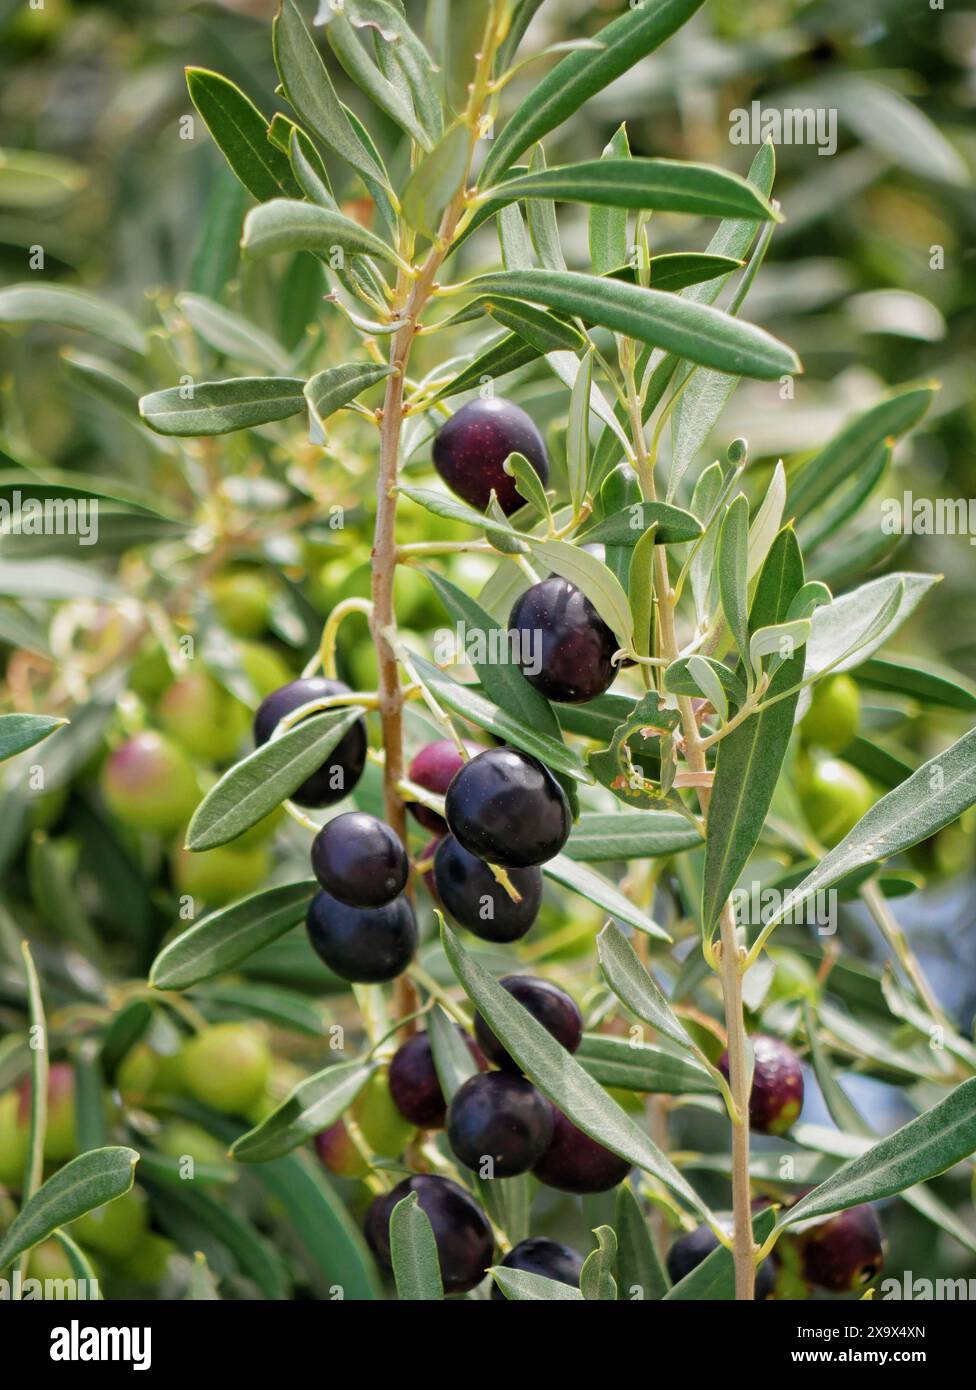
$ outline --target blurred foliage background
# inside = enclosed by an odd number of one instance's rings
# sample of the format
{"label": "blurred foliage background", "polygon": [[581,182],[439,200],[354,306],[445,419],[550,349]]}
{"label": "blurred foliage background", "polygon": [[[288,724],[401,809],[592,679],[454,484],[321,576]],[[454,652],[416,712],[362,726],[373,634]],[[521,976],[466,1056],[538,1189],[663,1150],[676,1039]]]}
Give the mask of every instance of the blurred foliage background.
{"label": "blurred foliage background", "polygon": [[[942,387],[923,425],[897,447],[893,468],[858,521],[858,531],[819,556],[817,573],[837,590],[887,568],[934,570],[945,577],[898,639],[901,649],[976,677],[976,584],[969,536],[885,536],[880,525],[882,500],[910,489],[918,496],[968,498],[976,493],[976,198],[976,13],[901,0],[710,0],[687,30],[596,99],[548,149],[549,164],[598,156],[623,119],[635,154],[701,159],[746,173],[755,149],[730,142],[730,113],[758,99],[766,109],[818,104],[838,110],[838,152],[825,158],[809,145],[778,147],[776,195],[786,216],[749,300],[749,317],[797,348],[807,370],[789,401],[775,383],[741,383],[721,423],[716,448],[741,435],[749,439],[757,495],[780,455],[810,455],[851,415],[899,384],[936,378]],[[124,353],[105,353],[127,391],[172,385],[183,355],[215,356],[191,336],[177,294],[186,289],[246,313],[287,349],[322,350],[346,361],[350,341],[339,318],[320,315],[321,271],[308,257],[272,268],[237,264],[236,231],[248,203],[191,107],[182,72],[187,63],[220,70],[240,85],[265,113],[276,107],[269,30],[274,0],[172,1],[0,0],[0,285],[28,279],[29,257],[43,247],[45,279],[98,290],[156,330],[138,376]],[[353,417],[330,443],[331,472],[312,475],[319,451],[284,450],[278,430],[231,438],[217,459],[206,440],[177,468],[168,442],[151,436],[99,376],[104,364],[88,339],[43,327],[0,333],[0,472],[110,479],[125,497],[163,497],[177,514],[198,518],[217,504],[244,538],[234,561],[275,571],[270,617],[259,627],[265,675],[299,670],[335,598],[368,590],[368,543],[351,535],[371,503],[374,440]],[[93,786],[118,689],[100,680],[101,656],[126,646],[136,629],[93,578],[44,635],[50,613],[23,564],[0,548],[0,639],[3,709],[45,709],[83,699],[86,712],[61,752],[52,742],[45,804],[7,788],[0,832],[0,925],[8,956],[25,923],[37,927],[49,1006],[105,999],[104,979],[141,978],[172,918],[172,886],[143,843],[118,845],[108,832]],[[933,887],[895,904],[941,996],[968,1033],[976,1010],[973,826],[963,824],[919,850],[918,868],[936,872]],[[618,0],[546,0],[527,46],[591,34],[620,10]],[[960,1251],[901,1205],[893,1232],[919,1275],[965,1272]],[[287,483],[321,504],[347,507],[348,534],[306,530],[300,542],[275,518],[296,500]],[[913,767],[943,745],[958,716],[913,710],[897,735]],[[261,979],[292,989],[328,983],[300,941],[265,956]],[[855,1085],[877,1128],[897,1125],[905,1115],[883,1064]],[[529,371],[519,397],[558,438],[566,397],[542,371]],[[865,982],[852,990],[865,1010],[884,1010],[868,964],[878,949],[873,930],[853,912],[845,940],[865,957]],[[126,591],[152,597],[155,579],[126,551],[101,568]],[[304,871],[305,837],[291,825],[282,828],[274,874],[284,882]],[[355,621],[342,660],[351,685],[369,686],[373,654]],[[442,617],[424,589],[404,584],[402,624],[424,631]],[[13,965],[0,968],[0,1032],[19,1028],[19,987]],[[562,223],[570,264],[585,260],[586,226]],[[653,227],[656,250],[677,244],[678,222],[661,215]],[[18,1072],[18,1050],[0,1050],[0,1091]],[[681,222],[682,248],[706,244],[708,228]],[[584,922],[566,955],[590,944],[595,922]],[[210,1016],[238,1016],[232,1001],[209,1000]],[[890,718],[881,700],[864,717],[882,730]],[[312,1045],[288,1034],[289,1065]],[[812,1082],[806,1118],[825,1123]],[[416,467],[426,467],[422,433],[414,439]],[[284,1026],[280,1007],[268,1009],[268,1027]],[[478,265],[478,239],[467,246],[466,265]],[[514,83],[526,90],[536,69],[530,66]],[[367,777],[361,805],[379,793]],[[362,111],[358,92],[342,95]]]}

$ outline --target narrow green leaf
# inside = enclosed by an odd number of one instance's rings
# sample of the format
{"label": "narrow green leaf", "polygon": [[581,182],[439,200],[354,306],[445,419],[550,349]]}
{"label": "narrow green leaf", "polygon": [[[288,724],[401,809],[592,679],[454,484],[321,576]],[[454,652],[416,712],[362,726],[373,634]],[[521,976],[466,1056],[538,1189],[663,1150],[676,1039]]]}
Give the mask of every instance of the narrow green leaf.
{"label": "narrow green leaf", "polygon": [[610,515],[580,535],[579,539],[582,544],[599,543],[621,546],[634,546],[649,527],[656,526],[654,544],[678,544],[695,540],[702,534],[702,525],[690,512],[663,502],[641,502],[637,501]]}
{"label": "narrow green leaf", "polygon": [[908,432],[922,419],[931,403],[936,387],[927,386],[902,390],[859,415],[802,467],[791,480],[789,499],[790,515],[800,518],[820,504],[864,466],[879,446]]}
{"label": "narrow green leaf", "polygon": [[976,1077],[964,1082],[934,1106],[840,1168],[829,1178],[782,1212],[776,1223],[777,1233],[799,1222],[891,1196],[939,1174],[970,1156],[976,1149]]}
{"label": "narrow green leaf", "polygon": [[248,428],[293,416],[305,410],[304,381],[294,378],[246,377],[170,388],[144,395],[139,402],[139,412],[145,422],[159,434],[186,437],[211,436]]}
{"label": "narrow green leaf", "polygon": [[102,1038],[98,1059],[105,1079],[110,1085],[114,1083],[119,1067],[133,1047],[137,1044],[147,1031],[153,1019],[153,1008],[146,999],[135,999],[118,1011]]}
{"label": "narrow green leaf", "polygon": [[602,973],[612,991],[632,1013],[683,1048],[693,1049],[694,1045],[683,1026],[671,1009],[665,996],[628,941],[614,923],[608,923],[598,935],[597,944]]}
{"label": "narrow green leaf", "polygon": [[599,31],[594,37],[602,45],[599,53],[589,49],[570,53],[549,72],[517,109],[494,141],[480,178],[480,186],[488,186],[528,148],[566,120],[587,101],[655,49],[686,22],[700,6],[702,0],[644,0],[641,5],[626,12]]}
{"label": "narrow green leaf", "polygon": [[470,139],[469,128],[462,123],[452,127],[435,147],[419,163],[405,186],[402,197],[403,213],[410,225],[431,239],[436,237],[442,214],[461,186],[468,166]]}
{"label": "narrow green leaf", "polygon": [[507,1299],[517,1301],[581,1301],[583,1296],[579,1289],[564,1283],[520,1270],[510,1269],[503,1266],[494,1266],[490,1271],[496,1283]]}
{"label": "narrow green leaf", "polygon": [[463,950],[454,932],[442,921],[442,942],[453,971],[493,1032],[524,1072],[577,1127],[617,1154],[647,1171],[681,1197],[691,1208],[708,1220],[711,1215],[706,1205],[671,1162],[623,1109],[586,1073],[544,1027],[486,972],[476,959]]}
{"label": "narrow green leaf", "polygon": [[417,1192],[412,1192],[396,1204],[391,1214],[389,1229],[391,1258],[399,1301],[441,1301],[444,1295],[437,1247],[429,1218],[419,1205]]}
{"label": "narrow green leaf", "polygon": [[401,484],[397,487],[399,492],[435,515],[466,524],[488,533],[489,537],[498,537],[504,542],[515,540],[527,541],[528,537],[522,537],[504,515],[494,516],[490,513],[482,514],[468,504],[431,489],[419,488]]}
{"label": "narrow green leaf", "polygon": [[141,356],[145,352],[146,344],[144,331],[129,314],[96,295],[77,289],[24,283],[0,289],[0,323],[50,323],[91,334]]}
{"label": "narrow green leaf", "polygon": [[270,740],[225,773],[196,809],[187,832],[187,847],[198,852],[228,843],[256,824],[296,791],[306,779],[326,764],[330,754],[365,712],[360,706],[343,707],[311,716]]}
{"label": "narrow green leaf", "polygon": [[718,1087],[701,1065],[660,1046],[634,1043],[631,1039],[599,1035],[586,1035],[575,1055],[581,1066],[603,1086],[625,1089],[647,1094],[714,1094]]}
{"label": "narrow green leaf", "polygon": [[506,181],[482,195],[497,203],[537,198],[602,205],[607,207],[737,218],[776,219],[777,215],[755,185],[737,175],[712,166],[668,159],[606,158],[527,174]]}
{"label": "narrow green leaf", "polygon": [[454,1023],[439,1004],[435,1004],[427,1016],[427,1031],[436,1072],[445,1101],[449,1103],[460,1086],[478,1071],[478,1067],[467,1044]]}
{"label": "narrow green leaf", "polygon": [[830,1064],[829,1057],[821,1039],[815,1015],[809,1000],[805,999],[802,1005],[805,1029],[810,1049],[810,1057],[819,1087],[831,1118],[840,1130],[856,1135],[871,1136],[870,1129],[861,1118],[857,1110],[841,1086]]}
{"label": "narrow green leaf", "polygon": [[254,258],[261,258],[284,251],[309,251],[331,256],[338,250],[352,254],[370,255],[394,264],[398,258],[392,248],[383,240],[351,218],[323,206],[286,199],[275,199],[251,209],[245,220],[242,241],[243,252]]}
{"label": "narrow green leaf", "polygon": [[262,202],[280,195],[297,196],[299,189],[287,158],[269,139],[267,119],[241,90],[226,77],[203,68],[187,67],[186,73],[187,86],[193,103],[236,177],[255,198]]}
{"label": "narrow green leaf", "polygon": [[305,385],[304,391],[309,406],[320,425],[324,428],[326,421],[337,411],[355,399],[364,391],[390,375],[391,369],[385,365],[370,363],[352,363],[326,369],[313,376]]}
{"label": "narrow green leaf", "polygon": [[538,473],[525,456],[519,453],[514,453],[505,461],[504,468],[515,480],[517,490],[526,501],[530,503],[541,516],[551,521],[551,510],[546,490]]}
{"label": "narrow green leaf", "polygon": [[[798,691],[758,715],[752,715],[720,742],[708,819],[702,904],[702,929],[709,935],[728,897],[759,840],[793,728]],[[802,557],[792,529],[785,529],[776,540],[761,574],[749,621],[752,629],[782,619],[804,581]],[[794,657],[783,661],[769,685],[768,699],[798,684],[803,666],[802,648]]]}
{"label": "narrow green leaf", "polygon": [[580,1288],[584,1299],[598,1301],[617,1301],[617,1287],[613,1274],[617,1253],[617,1239],[612,1227],[602,1226],[594,1230],[599,1245],[585,1259],[580,1276]]}
{"label": "narrow green leaf", "polygon": [[198,1182],[169,1183],[161,1195],[165,1218],[189,1221],[192,1229],[212,1238],[229,1254],[240,1273],[254,1282],[266,1298],[273,1301],[284,1301],[290,1296],[291,1284],[289,1270],[283,1256],[268,1237],[261,1234],[250,1220],[229,1207],[224,1197],[218,1197],[200,1189]]}
{"label": "narrow green leaf", "polygon": [[88,1300],[102,1301],[103,1297],[98,1278],[86,1254],[81,1248],[65,1231],[58,1230],[54,1232],[54,1237],[67,1255],[72,1272],[72,1276],[86,1288]]}
{"label": "narrow green leaf", "polygon": [[254,953],[277,939],[305,918],[308,906],[319,886],[313,879],[270,889],[207,916],[165,946],[155,960],[150,973],[150,983],[159,990],[183,989],[233,969]]}
{"label": "narrow green leaf", "polygon": [[284,374],[288,367],[288,355],[280,344],[241,316],[202,295],[185,293],[176,298],[177,306],[197,334],[218,352],[244,362],[270,368],[278,374]]}
{"label": "narrow green leaf", "polygon": [[273,25],[273,44],[275,61],[287,98],[304,123],[335,153],[361,173],[387,186],[386,172],[374,158],[357,133],[339,100],[325,64],[294,0],[284,0]]}
{"label": "narrow green leaf", "polygon": [[329,44],[347,75],[370,100],[423,149],[429,149],[431,143],[426,129],[416,117],[411,100],[398,89],[383,73],[357,38],[355,31],[345,14],[337,9],[323,9],[319,13],[318,22],[324,26]]}
{"label": "narrow green leaf", "polygon": [[[436,140],[441,132],[443,119],[439,94],[439,75],[433,60],[421,41],[414,33],[397,3],[389,3],[385,0],[344,0],[342,12],[353,27],[375,32],[381,65],[387,57],[402,71],[417,114],[432,140]],[[316,25],[326,22],[333,9],[328,0],[320,0],[319,12],[314,19]],[[383,68],[387,76],[391,76],[387,66]]]}
{"label": "narrow green leaf", "polygon": [[570,398],[566,448],[566,462],[570,493],[574,516],[579,514],[589,470],[589,457],[590,451],[589,430],[590,403],[592,383],[592,350],[584,355]]}
{"label": "narrow green leaf", "polygon": [[901,572],[888,574],[866,583],[834,600],[831,604],[819,607],[813,617],[811,632],[806,651],[805,679],[830,668],[832,672],[847,671],[859,666],[890,638],[912,613],[927,593],[939,580],[937,576]]}
{"label": "narrow green leaf", "polygon": [[474,291],[520,297],[632,337],[653,347],[664,348],[688,360],[729,374],[771,380],[803,370],[794,352],[760,328],[693,300],[615,280],[570,271],[527,270],[515,272],[496,272],[476,277],[470,284]]}
{"label": "narrow green leaf", "polygon": [[577,781],[591,783],[592,777],[574,750],[542,732],[524,727],[521,720],[513,718],[504,711],[478,694],[469,686],[462,685],[416,654],[410,652],[410,659],[419,678],[440,704],[542,761],[553,773],[564,773]]}
{"label": "narrow green leaf", "polygon": [[868,865],[882,861],[926,839],[957,818],[976,801],[976,732],[975,728],[942,753],[933,758],[875,804],[844,839],[788,894],[770,921],[770,925],[777,923],[786,915],[797,911],[809,898]]}
{"label": "narrow green leaf", "polygon": [[701,678],[702,667],[707,667],[716,684],[721,690],[724,700],[737,707],[741,706],[746,697],[745,683],[738,674],[714,659],[700,657],[694,658],[680,658],[665,669],[665,689],[671,693],[691,696],[704,695],[711,700],[714,708],[719,709],[715,701],[718,697],[714,687],[709,695]]}
{"label": "narrow green leaf", "polygon": [[41,1184],[44,1166],[44,1150],[47,1126],[49,1062],[48,1033],[39,977],[27,941],[22,941],[21,951],[27,987],[28,1013],[31,1044],[31,1072],[30,1107],[27,1152],[23,1184],[23,1201],[26,1207]]}
{"label": "narrow green leaf", "polygon": [[560,854],[542,866],[544,875],[588,900],[616,919],[656,939],[671,941],[669,935],[654,920],[635,905],[609,880],[578,862],[568,854]]}
{"label": "narrow green leaf", "polygon": [[23,1207],[8,1228],[0,1244],[0,1270],[4,1269],[21,1255],[49,1237],[57,1228],[67,1225],[89,1211],[121,1196],[132,1187],[135,1166],[139,1159],[137,1151],[126,1147],[109,1147],[90,1151],[70,1161],[45,1182]]}
{"label": "narrow green leaf", "polygon": [[[565,270],[567,266],[561,243],[554,202],[541,198],[533,198],[527,202],[526,211],[531,238],[540,262],[546,269]],[[546,163],[544,149],[541,144],[534,147],[529,170],[534,173],[545,169]]]}
{"label": "narrow green leaf", "polygon": [[[381,1283],[375,1264],[359,1229],[317,1160],[307,1153],[296,1152],[253,1167],[253,1179],[273,1198],[289,1224],[296,1240],[303,1248],[329,1289],[352,1301],[381,1299]],[[240,1125],[202,1109],[194,1118],[229,1146],[240,1133]]]}
{"label": "narrow green leaf", "polygon": [[312,1136],[336,1122],[359,1094],[374,1069],[371,1062],[352,1061],[330,1066],[300,1082],[276,1110],[251,1130],[236,1140],[231,1148],[232,1157],[241,1162],[263,1162],[283,1156]]}
{"label": "narrow green leaf", "polygon": [[908,697],[926,706],[934,705],[969,712],[976,709],[976,688],[955,673],[921,665],[914,661],[871,658],[857,667],[855,677],[858,684],[868,689],[892,692],[903,698]]}
{"label": "narrow green leaf", "polygon": [[68,723],[66,719],[53,716],[28,714],[0,714],[0,763],[34,746]]}
{"label": "narrow green leaf", "polygon": [[[589,216],[589,246],[593,274],[602,275],[628,263],[630,256],[627,209],[597,204],[592,204]],[[603,151],[603,158],[622,162],[631,156],[626,126],[622,123]]]}
{"label": "narrow green leaf", "polygon": [[678,812],[650,810],[645,811],[610,813],[584,813],[574,827],[564,853],[574,860],[587,862],[668,856],[700,846],[701,839],[693,825]]}
{"label": "narrow green leaf", "polygon": [[719,535],[716,558],[719,588],[723,614],[740,656],[748,667],[749,659],[748,566],[749,513],[748,503],[744,495],[738,494],[728,508]]}
{"label": "narrow green leaf", "polygon": [[616,1265],[616,1279],[619,1291],[618,1296],[622,1301],[656,1301],[662,1299],[671,1284],[656,1249],[643,1210],[629,1180],[619,1186],[616,1193],[614,1223],[618,1246]]}

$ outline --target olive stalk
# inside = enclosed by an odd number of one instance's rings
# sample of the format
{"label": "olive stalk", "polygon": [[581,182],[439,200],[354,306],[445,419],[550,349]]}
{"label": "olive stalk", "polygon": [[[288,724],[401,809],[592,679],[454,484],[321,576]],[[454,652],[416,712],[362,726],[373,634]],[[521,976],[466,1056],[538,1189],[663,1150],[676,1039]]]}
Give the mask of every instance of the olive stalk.
{"label": "olive stalk", "polygon": [[[390,369],[381,416],[377,511],[372,552],[372,600],[371,629],[378,656],[379,678],[379,707],[384,751],[384,802],[387,821],[405,843],[406,839],[406,810],[400,787],[404,774],[403,729],[402,713],[404,698],[395,643],[396,624],[394,584],[398,555],[396,534],[398,477],[408,366],[421,315],[435,289],[440,268],[449,253],[467,202],[467,183],[481,127],[482,111],[489,94],[492,65],[502,34],[504,5],[492,5],[464,120],[471,133],[464,177],[444,212],[437,237],[418,272],[399,271],[391,312],[401,318],[402,326],[392,338],[389,356]],[[419,999],[412,979],[405,973],[395,983],[394,1011],[401,1018],[416,1012]],[[412,257],[415,235],[401,217],[398,252],[406,261]]]}
{"label": "olive stalk", "polygon": [[[709,960],[719,968],[726,1026],[730,1077],[726,1103],[732,1130],[733,1245],[736,1300],[751,1301],[754,1296],[756,1262],[752,1228],[749,1164],[749,1077],[742,992],[744,953],[740,952],[731,902],[725,903],[720,918],[721,948],[719,961]],[[654,568],[660,650],[669,663],[677,659],[680,652],[675,623],[676,596],[670,581],[665,546],[655,546]],[[648,452],[639,397],[634,382],[633,360],[622,354],[630,404],[631,430],[641,487],[646,500],[655,499],[654,459]],[[682,723],[687,764],[694,775],[707,773],[706,747],[700,736],[694,707],[689,697],[681,696],[677,701]],[[696,787],[700,806],[706,825],[711,793],[708,785]]]}

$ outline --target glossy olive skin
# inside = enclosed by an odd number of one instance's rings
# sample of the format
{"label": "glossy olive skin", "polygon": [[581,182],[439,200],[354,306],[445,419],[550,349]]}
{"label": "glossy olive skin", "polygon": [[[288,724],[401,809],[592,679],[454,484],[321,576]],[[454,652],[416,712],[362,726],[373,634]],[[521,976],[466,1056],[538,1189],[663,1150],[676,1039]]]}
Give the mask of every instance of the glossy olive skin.
{"label": "glossy olive skin", "polygon": [[601,695],[609,688],[617,673],[612,660],[621,644],[584,593],[564,578],[554,575],[534,585],[519,596],[510,612],[509,630],[516,635],[513,645],[527,680],[548,699],[564,703],[584,703]]}
{"label": "glossy olive skin", "polygon": [[332,896],[348,906],[374,908],[385,906],[400,894],[406,885],[409,874],[409,860],[403,844],[393,829],[375,817],[362,812],[347,812],[327,823],[316,835],[311,852],[312,868],[321,886]]}
{"label": "glossy olive skin", "polygon": [[514,479],[504,472],[503,465],[511,453],[523,454],[546,485],[549,474],[548,456],[543,438],[531,417],[517,405],[502,398],[484,398],[471,401],[458,410],[440,429],[433,446],[433,465],[450,489],[480,512],[486,510],[493,489],[504,512],[510,514],[526,503],[517,490]]}
{"label": "glossy olive skin", "polygon": [[492,1166],[481,1175],[498,1178],[511,1177],[528,1171],[544,1152],[551,1138],[553,1125],[550,1103],[526,1078],[496,1071],[472,1076],[455,1093],[447,1111],[447,1135],[452,1150],[461,1163],[479,1173],[489,1160]]}
{"label": "glossy olive skin", "polygon": [[[675,1240],[668,1253],[666,1264],[672,1284],[676,1284],[695,1268],[719,1246],[719,1240],[709,1226],[702,1224],[693,1231],[684,1233]],[[754,1300],[763,1302],[771,1296],[775,1283],[775,1269],[772,1259],[765,1259],[757,1269],[755,1281]],[[731,1234],[733,1224],[731,1216],[719,1214],[719,1223]]]}
{"label": "glossy olive skin", "polygon": [[[545,979],[528,976],[509,976],[499,980],[499,984],[539,1022],[570,1054],[576,1051],[582,1039],[583,1021],[580,1011],[574,1000],[561,988]],[[476,1014],[474,1022],[475,1036],[484,1055],[502,1069],[519,1075],[522,1070],[501,1045],[480,1014]]]}
{"label": "glossy olive skin", "polygon": [[[447,1105],[435,1067],[429,1036],[425,1031],[414,1034],[401,1045],[390,1062],[388,1078],[390,1093],[397,1110],[410,1122],[422,1128],[440,1129],[445,1124]],[[480,1071],[485,1071],[487,1064],[484,1057],[473,1039],[458,1027],[457,1031],[463,1038]]]}
{"label": "glossy olive skin", "polygon": [[410,1176],[389,1192],[377,1197],[367,1211],[364,1228],[367,1241],[379,1262],[388,1270],[392,1270],[389,1234],[389,1219],[396,1204],[413,1192],[417,1193],[419,1205],[430,1221],[437,1249],[443,1287],[446,1294],[463,1293],[477,1287],[492,1261],[494,1243],[490,1226],[480,1207],[464,1189],[450,1179],[426,1174]]}
{"label": "glossy olive skin", "polygon": [[544,765],[526,753],[511,747],[492,748],[470,760],[457,774],[446,794],[446,816],[451,832],[466,851],[504,868],[523,868],[547,862],[561,851],[573,826],[568,800],[560,785]]}
{"label": "glossy olive skin", "polygon": [[322,891],[313,898],[306,917],[306,927],[311,944],[318,955],[335,974],[352,983],[379,983],[391,980],[403,972],[412,960],[417,944],[417,928],[413,909],[408,899],[402,895],[383,907],[371,909],[349,907]]}
{"label": "glossy olive skin", "polygon": [[[803,1071],[798,1057],[788,1045],[776,1038],[758,1034],[751,1037],[754,1053],[754,1065],[752,1089],[749,1103],[751,1127],[757,1132],[773,1135],[783,1135],[798,1118],[803,1106],[804,1090]],[[724,1052],[718,1064],[724,1075],[729,1076],[728,1054]]]}
{"label": "glossy olive skin", "polygon": [[579,1195],[607,1191],[618,1185],[629,1174],[631,1166],[628,1162],[596,1142],[579,1129],[555,1107],[551,1106],[553,1122],[553,1134],[548,1148],[532,1169],[534,1174],[544,1185]]}
{"label": "glossy olive skin", "polygon": [[[321,809],[340,801],[354,789],[362,774],[365,765],[367,749],[367,733],[365,721],[360,720],[345,735],[320,769],[303,782],[290,799],[299,805]],[[315,700],[352,692],[344,683],[323,677],[310,677],[293,680],[267,696],[258,707],[254,722],[254,737],[256,746],[261,746],[269,740],[280,720],[301,706]]]}
{"label": "glossy olive skin", "polygon": [[[568,1246],[544,1237],[534,1237],[523,1240],[513,1247],[500,1263],[502,1267],[530,1273],[578,1288],[580,1275],[584,1261],[583,1256]],[[492,1300],[507,1301],[500,1287],[494,1283],[491,1294]]]}
{"label": "glossy olive skin", "polygon": [[809,1229],[800,1237],[803,1274],[809,1282],[825,1290],[836,1293],[854,1291],[867,1285],[882,1269],[884,1260],[883,1235],[875,1210],[867,1204],[847,1209]]}
{"label": "glossy olive skin", "polygon": [[454,920],[482,939],[503,944],[518,940],[529,931],[538,914],[542,897],[542,874],[536,866],[508,871],[511,882],[522,899],[516,903],[498,882],[485,862],[462,847],[452,835],[447,835],[438,845],[434,858],[433,880],[437,898],[444,909]]}

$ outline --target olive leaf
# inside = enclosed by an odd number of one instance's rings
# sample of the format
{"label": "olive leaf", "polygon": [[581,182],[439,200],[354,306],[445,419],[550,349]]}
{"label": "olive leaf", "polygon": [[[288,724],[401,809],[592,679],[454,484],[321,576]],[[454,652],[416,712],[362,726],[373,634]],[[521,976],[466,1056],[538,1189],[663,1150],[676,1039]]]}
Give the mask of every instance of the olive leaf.
{"label": "olive leaf", "polygon": [[155,988],[163,990],[184,989],[230,970],[304,920],[308,906],[319,886],[314,879],[272,888],[205,917],[168,943],[159,954],[151,967],[149,981]]}
{"label": "olive leaf", "polygon": [[139,401],[139,412],[144,421],[159,434],[190,437],[210,436],[253,427],[294,416],[305,410],[304,381],[294,378],[262,378],[248,377],[169,388],[143,396]]}
{"label": "olive leaf", "polygon": [[580,1290],[584,1299],[600,1301],[617,1301],[617,1287],[613,1274],[617,1253],[617,1240],[614,1230],[608,1226],[602,1226],[593,1230],[599,1245],[586,1257],[580,1275]]}
{"label": "olive leaf", "polygon": [[130,1147],[116,1146],[92,1150],[75,1158],[54,1173],[26,1202],[0,1241],[0,1270],[4,1269],[21,1255],[46,1239],[59,1227],[67,1225],[86,1213],[126,1193],[132,1186],[135,1166],[140,1155]]}
{"label": "olive leaf", "polygon": [[391,1257],[398,1298],[402,1301],[438,1301],[444,1298],[438,1253],[430,1221],[420,1205],[416,1192],[411,1192],[396,1204],[390,1216],[389,1232]]}
{"label": "olive leaf", "polygon": [[960,1085],[937,1104],[838,1169],[834,1174],[782,1212],[775,1224],[776,1234],[799,1222],[893,1195],[944,1172],[976,1151],[976,1077]]}
{"label": "olive leaf", "polygon": [[260,746],[224,774],[196,809],[187,831],[186,848],[199,851],[229,843],[257,823],[300,788],[303,782],[326,764],[329,756],[349,731],[363,716],[364,708],[356,705],[315,713]]}
{"label": "olive leaf", "polygon": [[672,1163],[624,1110],[619,1107],[532,1015],[487,974],[483,966],[462,948],[457,937],[441,918],[441,932],[444,949],[455,975],[498,1039],[529,1078],[572,1122],[595,1140],[657,1178],[706,1219],[711,1216],[707,1206]]}
{"label": "olive leaf", "polygon": [[186,72],[187,87],[193,103],[237,178],[256,199],[262,201],[281,195],[296,196],[299,190],[287,157],[269,139],[267,119],[234,83],[220,74],[199,67],[187,67]]}
{"label": "olive leaf", "polygon": [[236,1140],[231,1148],[231,1154],[238,1162],[259,1163],[283,1156],[314,1135],[329,1127],[339,1119],[363,1088],[375,1068],[372,1062],[352,1061],[329,1066],[299,1083],[276,1109],[256,1126]]}
{"label": "olive leaf", "polygon": [[0,763],[34,746],[68,723],[66,719],[53,716],[28,714],[0,714]]}
{"label": "olive leaf", "polygon": [[[774,793],[793,728],[803,656],[802,647],[788,659],[782,661],[770,683],[766,699],[775,701],[769,708],[751,716],[720,741],[708,819],[701,913],[703,930],[709,935],[759,839]],[[783,619],[804,580],[802,557],[793,531],[785,528],[774,543],[761,574],[748,620],[752,632]],[[739,531],[739,563],[745,563]]]}

